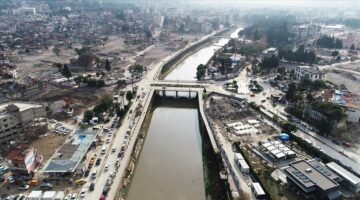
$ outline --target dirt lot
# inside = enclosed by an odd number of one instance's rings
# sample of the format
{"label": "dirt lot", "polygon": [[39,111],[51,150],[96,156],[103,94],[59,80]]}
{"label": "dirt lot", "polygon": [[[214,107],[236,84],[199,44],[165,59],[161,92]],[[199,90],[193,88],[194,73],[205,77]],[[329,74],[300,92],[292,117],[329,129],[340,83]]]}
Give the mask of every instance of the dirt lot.
{"label": "dirt lot", "polygon": [[38,153],[42,154],[44,159],[43,164],[45,164],[48,159],[56,152],[54,151],[62,145],[65,140],[65,137],[63,136],[56,135],[52,133],[48,134],[48,136],[42,137],[28,145],[34,147],[38,152]]}
{"label": "dirt lot", "polygon": [[[325,80],[327,80],[333,83],[338,85],[343,84],[345,84],[346,88],[351,92],[356,93],[360,93],[360,88],[358,87],[360,83],[360,79],[358,79],[352,75],[351,75],[341,72],[338,73],[330,72],[325,75]],[[354,79],[355,78],[357,79]]]}

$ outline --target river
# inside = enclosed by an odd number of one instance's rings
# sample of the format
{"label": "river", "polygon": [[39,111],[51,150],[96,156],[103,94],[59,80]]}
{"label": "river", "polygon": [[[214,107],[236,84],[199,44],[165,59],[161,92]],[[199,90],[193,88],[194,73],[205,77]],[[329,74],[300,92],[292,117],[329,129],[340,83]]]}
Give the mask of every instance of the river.
{"label": "river", "polygon": [[156,200],[166,200],[170,199],[175,200],[193,199],[200,200],[205,199],[205,194],[202,155],[202,144],[200,132],[198,111],[195,103],[185,100],[171,100],[160,103],[162,104],[154,109],[152,116],[151,121],[140,158],[136,168],[134,177],[132,181],[128,195],[129,200],[149,199]]}
{"label": "river", "polygon": [[[196,81],[196,69],[199,64],[206,64],[218,49],[219,49],[226,44],[229,40],[230,39],[225,38],[221,38],[220,40],[213,44],[208,45],[198,50],[197,50],[191,55],[185,59],[181,61],[175,66],[171,67],[173,68],[171,72],[165,77],[165,80],[180,81]],[[237,33],[242,29],[240,28],[230,34],[231,39],[232,38],[238,38]]]}

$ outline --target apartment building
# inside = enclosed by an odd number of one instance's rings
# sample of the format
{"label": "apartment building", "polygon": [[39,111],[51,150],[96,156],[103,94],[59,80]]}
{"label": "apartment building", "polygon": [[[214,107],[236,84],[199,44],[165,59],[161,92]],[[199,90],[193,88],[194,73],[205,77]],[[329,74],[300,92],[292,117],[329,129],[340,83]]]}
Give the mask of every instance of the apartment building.
{"label": "apartment building", "polygon": [[317,67],[307,66],[297,66],[295,70],[295,74],[294,75],[297,79],[301,79],[305,77],[307,77],[311,80],[313,81],[318,80],[323,80],[325,76],[325,74],[321,72],[320,71]]}
{"label": "apartment building", "polygon": [[45,108],[41,105],[32,104],[26,103],[21,103],[15,102],[17,103],[10,103],[0,104],[0,144],[7,145],[10,141],[18,139],[25,139],[25,134],[24,136],[25,131],[32,123],[37,118],[46,117],[46,113]]}

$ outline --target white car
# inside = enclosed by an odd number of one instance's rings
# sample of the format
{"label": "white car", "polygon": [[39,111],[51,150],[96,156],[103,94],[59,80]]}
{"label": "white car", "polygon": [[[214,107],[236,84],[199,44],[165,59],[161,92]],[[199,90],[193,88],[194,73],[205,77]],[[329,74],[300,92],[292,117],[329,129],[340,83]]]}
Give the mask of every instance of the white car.
{"label": "white car", "polygon": [[71,194],[67,194],[65,198],[63,199],[66,200],[70,200],[72,195]]}
{"label": "white car", "polygon": [[80,193],[80,197],[83,198],[85,197],[86,193],[86,189],[82,189]]}
{"label": "white car", "polygon": [[71,195],[71,199],[69,200],[76,200],[77,198],[77,194],[75,193]]}
{"label": "white car", "polygon": [[113,153],[116,152],[116,147],[113,147],[112,150]]}
{"label": "white car", "polygon": [[109,169],[109,165],[106,165],[104,169],[104,171],[108,171]]}
{"label": "white car", "polygon": [[14,184],[15,180],[13,176],[9,176],[8,178],[8,182],[12,184],[13,182]]}
{"label": "white car", "polygon": [[108,137],[106,140],[106,143],[110,143],[111,141],[110,137],[109,139]]}

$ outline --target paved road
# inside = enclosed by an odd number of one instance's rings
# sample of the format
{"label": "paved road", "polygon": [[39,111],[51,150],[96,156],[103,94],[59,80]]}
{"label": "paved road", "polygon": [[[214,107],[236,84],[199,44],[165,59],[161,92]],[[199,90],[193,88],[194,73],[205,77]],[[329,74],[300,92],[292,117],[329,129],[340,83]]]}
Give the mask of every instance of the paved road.
{"label": "paved road", "polygon": [[[239,97],[248,99],[249,102],[253,101],[259,105],[263,105],[266,109],[261,109],[270,114],[274,113],[278,115],[284,119],[288,119],[281,113],[284,113],[284,107],[280,105],[273,107],[266,99],[268,97],[272,94],[278,94],[283,92],[272,87],[266,80],[259,78],[250,78],[244,70],[240,73],[238,78],[235,79],[239,86],[238,92],[243,94],[237,94],[227,91],[221,86],[223,83],[218,84],[209,86],[208,91],[214,91],[225,94]],[[359,174],[360,172],[360,155],[356,149],[352,148],[345,148],[341,146],[335,144],[331,142],[331,140],[321,136],[312,131],[308,130],[303,131],[299,130],[295,133],[301,137],[312,142],[316,146],[320,147],[324,152],[334,159],[340,161],[345,165],[350,167]],[[265,95],[262,93],[255,95],[255,97],[250,97],[248,87],[248,83],[252,79],[256,79],[258,83],[264,87]],[[265,103],[260,102],[265,99]]]}
{"label": "paved road", "polygon": [[[145,106],[141,116],[135,119],[129,113],[125,117],[123,123],[115,135],[113,142],[108,146],[109,151],[114,146],[118,147],[116,153],[108,153],[106,158],[102,161],[102,165],[99,167],[101,173],[95,181],[96,183],[95,191],[87,193],[86,198],[93,199],[98,199],[101,195],[103,189],[110,172],[115,171],[115,166],[114,164],[117,158],[117,153],[119,150],[122,145],[126,130],[136,122],[138,123],[132,128],[132,135],[119,168],[110,191],[108,195],[108,199],[114,199],[117,190],[124,175],[126,165],[130,158],[131,151],[135,143],[136,138],[139,131],[151,98],[152,91],[150,84],[157,81],[157,76],[160,71],[162,64],[171,59],[177,53],[175,53],[167,57],[162,61],[156,64],[149,66],[147,74],[141,81],[135,84],[139,86],[138,95],[139,95],[143,92],[147,92],[147,95],[141,100]],[[264,87],[266,94],[262,93],[250,98],[250,92],[248,88],[248,83],[251,78],[247,75],[246,70],[243,70],[235,80],[238,82],[239,88],[239,94],[232,93],[227,91],[223,88],[223,81],[208,85],[207,90],[248,99],[249,101],[253,101],[260,105],[262,100],[266,99],[271,94],[277,94],[281,92],[269,86],[266,81],[258,78],[256,80]],[[351,167],[359,173],[360,173],[360,167],[358,163],[352,159],[338,152],[339,147],[335,147],[330,141],[323,138],[319,138],[316,134],[308,131],[297,131],[298,135],[311,141],[322,149],[325,153]],[[233,154],[231,146],[224,146],[223,149],[226,153],[231,164],[230,164],[236,175],[241,186],[246,193],[251,193],[248,186],[247,186],[244,178],[233,161]],[[274,107],[267,101],[263,103],[266,108],[265,112],[271,114],[270,112],[279,114],[281,117],[286,118],[281,114],[284,108],[280,106]],[[139,103],[139,101],[133,103],[130,109],[134,110]],[[109,171],[103,172],[103,166],[109,164]],[[225,143],[224,138],[219,137],[218,139],[224,144]],[[360,157],[355,157],[356,160],[360,160]],[[354,156],[359,156],[355,154]],[[89,185],[88,183],[85,187]]]}

